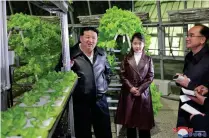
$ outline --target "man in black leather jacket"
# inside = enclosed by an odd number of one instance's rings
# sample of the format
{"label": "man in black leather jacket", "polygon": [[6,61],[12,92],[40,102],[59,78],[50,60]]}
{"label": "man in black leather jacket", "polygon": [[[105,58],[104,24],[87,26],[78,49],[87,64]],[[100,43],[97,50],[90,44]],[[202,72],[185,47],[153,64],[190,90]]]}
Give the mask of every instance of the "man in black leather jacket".
{"label": "man in black leather jacket", "polygon": [[[70,49],[71,62],[73,64],[71,69],[79,76],[78,83],[74,91],[73,96],[74,112],[75,132],[76,138],[92,138],[91,125],[93,125],[94,131],[96,138],[112,138],[110,123],[110,117],[109,112],[108,105],[105,94],[108,89],[108,85],[110,81],[109,75],[110,73],[110,69],[109,64],[106,57],[106,53],[103,49],[96,46],[98,34],[98,31],[94,28],[90,27],[86,27],[82,29],[80,39],[80,43],[78,43]],[[56,66],[56,70],[61,71],[62,59],[60,59],[58,65]]]}

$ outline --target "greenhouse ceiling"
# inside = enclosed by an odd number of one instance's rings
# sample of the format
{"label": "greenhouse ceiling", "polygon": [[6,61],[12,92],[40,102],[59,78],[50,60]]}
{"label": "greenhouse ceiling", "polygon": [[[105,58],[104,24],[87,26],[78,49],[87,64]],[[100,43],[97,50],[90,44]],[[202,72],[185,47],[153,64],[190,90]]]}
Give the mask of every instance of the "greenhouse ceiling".
{"label": "greenhouse ceiling", "polygon": [[[149,16],[150,22],[156,22],[158,21],[156,1],[72,1],[72,2],[69,9],[74,12],[72,12],[73,17],[75,25],[80,23],[78,17],[79,16],[87,16],[91,15],[104,14],[106,10],[107,9],[116,6],[122,9],[137,12],[145,12],[149,13]],[[196,1],[190,0],[186,1],[162,1],[160,2],[161,8],[161,15],[162,21],[169,21],[168,11],[173,10],[180,10],[188,8],[208,8],[209,6],[209,1],[203,0]],[[33,1],[7,1],[7,13],[8,17],[9,15],[22,12],[22,13],[27,14],[39,16],[53,16],[53,13],[51,13],[38,7]],[[71,21],[69,17],[69,24],[71,24]]]}
{"label": "greenhouse ceiling", "polygon": [[[85,1],[75,1],[69,0],[73,2],[69,4],[68,19],[68,24],[70,36],[74,38],[76,43],[78,38],[79,34],[80,27],[87,26],[98,26],[99,22],[94,22],[91,24],[85,24],[81,23],[79,17],[88,17],[90,18],[104,14],[106,10],[115,6],[124,10],[128,10],[137,13],[147,13],[148,17],[148,20],[142,22],[147,31],[151,36],[151,43],[149,47],[149,51],[152,57],[160,60],[161,79],[163,79],[163,63],[165,59],[174,60],[179,60],[183,61],[185,55],[188,51],[185,46],[185,40],[188,29],[196,22],[205,23],[209,23],[209,1],[203,0],[193,1],[195,0],[191,0],[177,1],[179,0],[171,1],[164,1],[166,0],[158,1],[120,1],[111,1],[113,0],[105,1],[93,1],[89,0]],[[50,1],[7,1],[7,13],[8,17],[12,14],[19,13],[21,12],[28,15],[49,17],[54,20],[56,13],[50,11],[55,9],[50,5]],[[185,16],[190,18],[190,22],[180,21],[178,17],[176,17],[176,21],[171,21],[171,17],[168,13],[172,11],[181,12],[186,10],[203,9],[207,9],[205,13],[208,15],[207,17],[203,15],[204,18],[197,20],[192,20],[193,15],[191,16]],[[45,3],[47,5],[38,5],[41,3]],[[68,0],[64,2],[69,2]]]}

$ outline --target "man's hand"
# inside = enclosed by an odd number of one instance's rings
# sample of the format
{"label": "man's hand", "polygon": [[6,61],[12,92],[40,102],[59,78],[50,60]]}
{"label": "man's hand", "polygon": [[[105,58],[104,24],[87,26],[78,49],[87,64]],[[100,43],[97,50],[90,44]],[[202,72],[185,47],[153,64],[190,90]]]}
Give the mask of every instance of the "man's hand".
{"label": "man's hand", "polygon": [[195,91],[197,91],[199,94],[204,95],[208,93],[208,88],[202,85],[201,85],[197,87],[196,86]]}
{"label": "man's hand", "polygon": [[197,92],[195,90],[195,96],[197,97],[189,96],[188,96],[191,100],[201,105],[205,104],[204,103],[204,101],[206,97],[205,97],[201,95]]}
{"label": "man's hand", "polygon": [[186,88],[187,88],[190,81],[190,79],[185,75],[183,75],[178,73],[175,75],[180,75],[184,77],[184,79],[180,80],[176,80],[176,84],[177,83]]}

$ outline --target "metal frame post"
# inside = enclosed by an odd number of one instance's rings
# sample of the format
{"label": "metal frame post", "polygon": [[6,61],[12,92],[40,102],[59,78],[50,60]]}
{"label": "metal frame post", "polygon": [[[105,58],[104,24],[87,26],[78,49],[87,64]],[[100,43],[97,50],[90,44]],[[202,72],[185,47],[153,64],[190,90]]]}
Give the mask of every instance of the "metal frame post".
{"label": "metal frame post", "polygon": [[6,110],[8,107],[7,100],[8,91],[11,87],[10,81],[9,70],[9,65],[8,50],[8,46],[7,29],[7,23],[6,6],[6,1],[0,1],[0,17],[2,17],[2,19],[0,21],[0,46],[1,52],[0,58],[1,56],[1,62],[0,66],[1,70],[1,110]]}
{"label": "metal frame post", "polygon": [[8,1],[10,9],[11,14],[14,14],[12,6],[11,1]]}
{"label": "metal frame post", "polygon": [[71,23],[73,26],[72,25],[72,34],[75,42],[78,42],[78,38],[74,29],[76,28],[73,27],[74,25],[74,20],[72,11],[69,12]]}
{"label": "metal frame post", "polygon": [[89,11],[89,15],[92,15],[90,4],[89,0],[87,0],[88,9]]}
{"label": "metal frame post", "polygon": [[133,13],[135,9],[134,4],[134,0],[130,1],[132,2],[132,11]]}
{"label": "metal frame post", "polygon": [[29,7],[30,15],[34,14],[32,12],[32,10],[31,6],[30,1],[27,1],[28,7]]}
{"label": "metal frame post", "polygon": [[76,138],[75,135],[74,122],[74,118],[73,103],[73,98],[72,95],[69,101],[68,117],[68,121],[69,119],[70,123],[68,123],[68,128],[70,128],[71,132],[71,138]]}
{"label": "metal frame post", "polygon": [[110,9],[111,7],[111,2],[112,1],[108,0],[108,5]]}
{"label": "metal frame post", "polygon": [[[183,24],[183,45],[184,57],[186,54],[186,38],[188,30],[188,24]],[[185,0],[184,3],[184,9],[187,9],[187,1]]]}
{"label": "metal frame post", "polygon": [[[62,36],[61,35],[62,41],[62,47],[63,63],[64,71],[69,71],[71,70],[70,61],[70,56],[69,41],[68,24],[68,22],[67,13],[59,13],[61,26],[61,30]],[[73,104],[73,97],[71,97],[69,101],[68,118],[69,122],[68,124],[68,128],[70,128],[71,132],[71,138],[75,138],[74,121]]]}
{"label": "metal frame post", "polygon": [[185,56],[187,52],[186,51],[186,40],[188,29],[188,25],[184,24],[183,27],[183,48],[184,56]]}
{"label": "metal frame post", "polygon": [[164,80],[164,66],[163,57],[165,54],[165,29],[162,25],[161,11],[160,2],[161,1],[156,1],[157,5],[158,19],[159,23],[158,30],[158,44],[160,59],[160,65],[161,79]]}
{"label": "metal frame post", "polygon": [[63,63],[64,71],[69,71],[71,70],[70,63],[70,59],[69,44],[69,40],[68,25],[68,21],[67,14],[65,13],[58,13],[60,17],[61,28],[61,32],[62,46]]}

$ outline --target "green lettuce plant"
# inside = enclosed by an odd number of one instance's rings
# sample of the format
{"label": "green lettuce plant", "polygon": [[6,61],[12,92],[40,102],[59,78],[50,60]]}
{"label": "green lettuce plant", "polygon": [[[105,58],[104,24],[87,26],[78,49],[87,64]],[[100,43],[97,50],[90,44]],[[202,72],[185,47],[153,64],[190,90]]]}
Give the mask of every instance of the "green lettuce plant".
{"label": "green lettuce plant", "polygon": [[139,32],[145,35],[145,43],[146,49],[149,47],[150,43],[150,35],[148,35],[148,31],[143,28],[141,20],[133,13],[129,11],[120,9],[115,6],[113,8],[106,10],[106,12],[100,20],[99,27],[98,29],[100,33],[99,35],[98,44],[100,46],[107,49],[108,48],[115,48],[116,46],[116,42],[114,39],[116,35],[128,35],[130,39],[131,37],[135,32]]}
{"label": "green lettuce plant", "polygon": [[[147,50],[150,44],[150,36],[147,31],[143,28],[141,20],[133,13],[129,11],[120,9],[115,6],[113,8],[106,10],[106,13],[101,17],[98,29],[99,31],[98,46],[102,47],[107,50],[112,49],[120,49],[122,55],[128,53],[129,47],[129,46],[126,39],[125,43],[124,43],[120,41],[118,42],[115,37],[119,36],[123,36],[127,35],[130,39],[134,33],[137,32],[141,32],[145,37],[145,49]],[[111,60],[116,59],[114,53],[112,52],[108,52],[108,60],[113,70],[116,65],[115,60]],[[112,71],[115,72],[115,70]]]}
{"label": "green lettuce plant", "polygon": [[19,30],[22,30],[24,39],[19,35],[19,32],[13,32],[9,40],[9,45],[15,52],[20,58],[21,65],[17,70],[16,68],[15,73],[21,76],[25,76],[22,74],[26,74],[30,76],[32,75],[34,79],[30,79],[30,81],[36,81],[42,76],[53,70],[59,58],[59,55],[61,51],[61,34],[60,29],[59,22],[53,22],[53,23],[38,17],[28,15],[20,14],[14,14],[16,15],[11,15],[8,22],[8,30],[12,29],[13,28],[19,28]]}
{"label": "green lettuce plant", "polygon": [[158,111],[161,109],[162,105],[160,101],[161,94],[158,90],[155,84],[153,82],[150,87],[152,96],[153,109],[154,115],[157,115]]}

